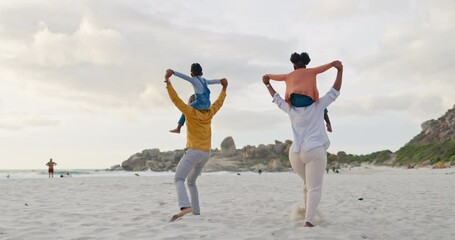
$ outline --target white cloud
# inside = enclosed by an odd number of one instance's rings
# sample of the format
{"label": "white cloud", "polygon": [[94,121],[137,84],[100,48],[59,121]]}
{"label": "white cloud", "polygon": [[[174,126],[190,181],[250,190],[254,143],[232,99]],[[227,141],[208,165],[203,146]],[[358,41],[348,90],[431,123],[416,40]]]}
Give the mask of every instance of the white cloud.
{"label": "white cloud", "polygon": [[9,117],[4,117],[0,118],[0,130],[15,131],[23,130],[31,128],[53,127],[58,125],[60,122],[57,120],[44,117],[34,116],[7,116]]}
{"label": "white cloud", "polygon": [[35,62],[40,66],[57,67],[61,67],[67,65],[88,64],[101,65],[119,65],[124,62],[122,50],[124,49],[125,43],[121,35],[117,32],[111,29],[99,29],[87,20],[82,20],[79,28],[74,34],[69,34],[54,32],[50,31],[46,23],[40,22],[40,28],[38,32],[34,34],[33,42],[23,50],[24,52],[18,54],[18,58],[25,59]]}
{"label": "white cloud", "polygon": [[[364,145],[369,149],[388,144],[390,136],[375,132],[375,140],[367,143],[349,136],[362,136],[368,127],[362,123],[374,122],[381,129],[399,129],[403,126],[410,126],[393,144],[401,144],[425,120],[438,117],[454,104],[455,71],[450,64],[455,52],[452,42],[454,35],[454,4],[450,1],[370,1],[352,0],[340,2],[326,1],[292,1],[285,3],[273,1],[214,2],[201,0],[195,1],[140,1],[128,2],[116,0],[112,1],[25,1],[0,1],[0,122],[2,130],[15,129],[25,135],[16,134],[16,147],[42,136],[28,135],[32,130],[52,131],[57,138],[73,134],[68,128],[95,133],[93,138],[106,144],[105,148],[123,146],[122,137],[114,134],[121,130],[124,137],[133,132],[127,149],[132,149],[150,145],[165,149],[184,144],[184,136],[164,135],[175,123],[179,114],[169,100],[162,80],[165,69],[170,68],[187,73],[192,62],[201,62],[206,78],[227,78],[230,82],[226,104],[216,117],[214,143],[228,135],[237,135],[236,142],[250,144],[266,143],[289,137],[290,131],[287,117],[270,102],[271,98],[261,84],[261,76],[265,73],[284,73],[293,70],[288,58],[292,52],[308,51],[312,59],[311,66],[316,66],[340,58],[345,66],[342,96],[329,108],[340,135],[333,134],[333,146],[342,141],[344,150],[354,149],[360,151]],[[331,70],[319,77],[318,86],[321,94],[325,93],[334,81],[335,73]],[[173,77],[173,84],[183,100],[193,91],[190,85]],[[213,100],[217,97],[220,86],[211,86]],[[284,93],[284,84],[276,83],[277,92]],[[78,145],[80,150],[86,147],[75,140],[66,146]],[[108,156],[98,152],[94,158]],[[86,142],[98,146],[99,142]]]}

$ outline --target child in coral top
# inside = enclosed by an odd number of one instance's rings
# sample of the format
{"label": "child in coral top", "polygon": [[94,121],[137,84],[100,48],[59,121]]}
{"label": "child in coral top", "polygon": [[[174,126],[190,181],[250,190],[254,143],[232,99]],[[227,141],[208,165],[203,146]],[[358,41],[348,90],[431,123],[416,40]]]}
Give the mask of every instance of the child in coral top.
{"label": "child in coral top", "polygon": [[[272,80],[281,81],[285,81],[286,83],[285,101],[295,107],[305,107],[319,101],[319,95],[316,84],[316,78],[317,74],[322,73],[333,67],[334,62],[329,63],[315,68],[308,68],[306,67],[311,60],[308,53],[304,52],[300,54],[296,53],[291,54],[290,60],[294,66],[294,71],[287,74],[265,74],[266,77]],[[324,114],[324,118],[326,122],[327,131],[332,132],[331,123],[326,109]]]}

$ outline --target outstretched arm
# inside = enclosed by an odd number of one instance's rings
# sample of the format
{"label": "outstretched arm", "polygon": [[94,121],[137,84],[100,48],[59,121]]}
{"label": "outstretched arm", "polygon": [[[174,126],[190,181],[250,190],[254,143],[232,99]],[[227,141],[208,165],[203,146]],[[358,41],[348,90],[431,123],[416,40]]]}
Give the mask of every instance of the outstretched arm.
{"label": "outstretched arm", "polygon": [[222,89],[217,100],[211,105],[210,110],[211,111],[213,115],[217,113],[222,106],[224,102],[226,95],[227,88],[228,84],[228,81],[224,78],[220,80],[220,84],[222,85]]}
{"label": "outstretched arm", "polygon": [[289,113],[290,109],[290,108],[289,104],[282,99],[276,92],[270,83],[270,79],[268,75],[264,75],[262,78],[262,80],[268,90],[270,94],[273,98],[273,102],[275,102],[279,108],[283,110],[284,112]]}
{"label": "outstretched arm", "polygon": [[166,86],[169,96],[171,100],[178,109],[184,114],[192,110],[193,108],[186,104],[179,98],[170,81],[169,79],[171,75],[172,77],[173,71],[169,69],[166,72],[165,76],[165,80]]}
{"label": "outstretched arm", "polygon": [[342,83],[343,67],[342,62],[338,61],[334,61],[334,66],[337,70],[337,74],[336,79],[333,85],[333,88],[338,91],[340,91]]}
{"label": "outstretched arm", "polygon": [[267,76],[269,80],[284,81],[285,81],[288,74],[268,74],[264,75]]}
{"label": "outstretched arm", "polygon": [[271,86],[270,82],[270,78],[268,74],[267,74],[262,77],[262,80],[264,84],[265,84],[271,96],[274,97],[274,96],[276,92],[272,86]]}
{"label": "outstretched arm", "polygon": [[175,71],[171,70],[174,75],[189,82],[193,85],[194,85],[197,80],[194,78],[186,75],[177,71]]}
{"label": "outstretched arm", "polygon": [[333,61],[333,62],[319,66],[315,68],[313,68],[313,71],[317,74],[322,73],[326,71],[332,67],[334,67],[334,65],[336,61]]}
{"label": "outstretched arm", "polygon": [[339,61],[335,61],[334,63],[334,67],[338,70],[336,78],[332,87],[321,99],[320,97],[319,105],[323,108],[327,108],[330,104],[336,100],[340,93],[341,86],[342,82],[343,66],[341,62]]}
{"label": "outstretched arm", "polygon": [[223,79],[218,79],[206,80],[208,85],[217,84],[221,84],[221,80],[226,78],[221,78]]}

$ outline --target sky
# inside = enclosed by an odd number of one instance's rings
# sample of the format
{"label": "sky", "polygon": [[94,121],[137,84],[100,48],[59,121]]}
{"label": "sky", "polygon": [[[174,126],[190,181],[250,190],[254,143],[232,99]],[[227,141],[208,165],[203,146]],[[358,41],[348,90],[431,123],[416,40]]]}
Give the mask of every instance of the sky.
{"label": "sky", "polygon": [[[248,145],[268,144],[293,138],[288,116],[274,105],[260,78],[266,73],[287,73],[293,70],[289,57],[294,52],[309,52],[312,68],[338,59],[345,65],[341,96],[328,109],[334,132],[328,134],[331,142],[329,153],[343,151],[354,154],[364,154],[387,149],[395,152],[420,132],[422,122],[440,117],[455,105],[455,68],[449,64],[455,57],[455,4],[450,0],[386,0],[382,1],[366,0],[293,0],[285,1],[253,0],[241,1],[177,0],[167,1],[143,0],[131,1],[109,0],[32,0],[26,1],[0,0],[0,169],[46,169],[45,163],[51,158],[63,169],[104,169],[121,163],[135,153],[154,148],[166,151],[185,148],[186,128],[179,135],[167,132],[176,127],[180,113],[170,101],[163,83],[165,70],[169,68],[190,75],[190,65],[195,62],[201,63],[206,79],[228,78],[229,84],[225,104],[212,121],[212,148],[218,148],[225,137],[232,136],[238,149]],[[337,72],[333,68],[318,76],[318,88],[321,96],[330,90]],[[194,91],[188,82],[172,76],[171,80],[180,97],[185,100]],[[217,99],[221,85],[210,85],[212,101]],[[271,82],[278,92],[284,94],[284,82]]]}

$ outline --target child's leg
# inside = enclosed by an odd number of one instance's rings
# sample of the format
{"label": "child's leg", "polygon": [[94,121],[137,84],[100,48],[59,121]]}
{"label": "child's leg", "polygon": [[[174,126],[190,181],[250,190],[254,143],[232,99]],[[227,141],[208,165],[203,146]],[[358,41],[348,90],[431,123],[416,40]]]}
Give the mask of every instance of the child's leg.
{"label": "child's leg", "polygon": [[332,132],[332,130],[331,123],[329,118],[327,109],[325,109],[324,112],[324,119],[326,123],[327,130],[328,132]]}
{"label": "child's leg", "polygon": [[180,126],[183,126],[186,120],[185,115],[183,114],[181,114],[181,116],[178,122],[179,127]]}
{"label": "child's leg", "polygon": [[[170,131],[170,132],[175,133],[180,133],[181,129],[181,128],[184,124],[186,120],[186,119],[183,113],[178,121],[178,125],[175,129],[171,130]],[[190,106],[199,110],[208,110],[206,109],[199,109],[201,108],[201,104],[198,102],[194,100],[191,101],[191,97],[189,101],[189,106]]]}
{"label": "child's leg", "polygon": [[[184,124],[185,122],[185,118],[184,114],[182,114],[178,122],[178,126],[174,129],[172,130],[170,130],[170,132],[175,133],[180,133],[181,128]],[[188,100],[188,105],[193,106],[192,104],[195,102],[195,94],[194,94],[190,96]]]}
{"label": "child's leg", "polygon": [[185,118],[184,114],[181,114],[181,116],[178,122],[178,126],[175,129],[171,130],[170,131],[170,132],[175,133],[180,133],[181,129],[181,128],[184,124],[185,122]]}

